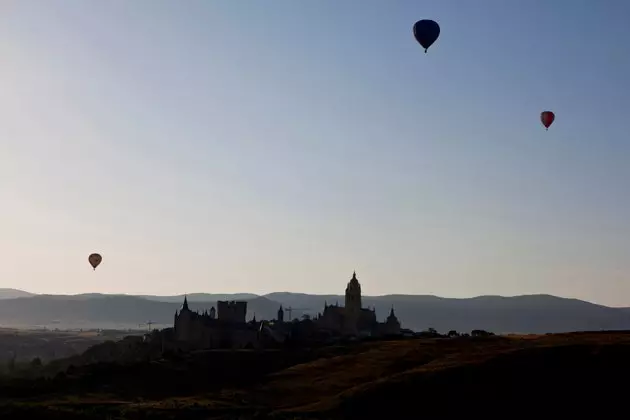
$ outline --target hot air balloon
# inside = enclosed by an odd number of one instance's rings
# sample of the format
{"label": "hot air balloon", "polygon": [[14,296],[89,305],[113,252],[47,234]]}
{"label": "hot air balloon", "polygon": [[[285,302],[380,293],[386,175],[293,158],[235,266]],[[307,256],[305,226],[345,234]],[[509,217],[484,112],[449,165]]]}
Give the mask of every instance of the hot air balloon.
{"label": "hot air balloon", "polygon": [[97,253],[94,253],[90,255],[88,259],[89,262],[93,268],[95,270],[97,266],[101,263],[102,259],[101,255]]}
{"label": "hot air balloon", "polygon": [[436,41],[440,34],[440,27],[435,21],[431,20],[420,20],[414,24],[413,29],[414,36],[418,43],[424,48],[426,53],[429,47]]}
{"label": "hot air balloon", "polygon": [[547,131],[548,129],[555,119],[555,115],[553,112],[549,111],[543,111],[540,117],[542,123],[545,127]]}

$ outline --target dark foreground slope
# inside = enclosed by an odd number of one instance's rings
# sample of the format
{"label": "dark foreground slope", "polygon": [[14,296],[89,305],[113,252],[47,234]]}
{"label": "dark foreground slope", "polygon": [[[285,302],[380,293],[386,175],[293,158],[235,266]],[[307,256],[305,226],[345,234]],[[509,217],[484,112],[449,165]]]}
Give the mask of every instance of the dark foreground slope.
{"label": "dark foreground slope", "polygon": [[497,337],[485,339],[433,339],[364,343],[350,346],[298,352],[210,352],[188,355],[182,360],[150,362],[126,366],[85,367],[55,381],[7,385],[1,389],[0,418],[100,418],[211,419],[215,418],[338,419],[452,418],[454,414],[481,415],[485,418],[572,418],[592,412],[592,418],[606,418],[625,409],[624,386],[630,371],[630,333],[581,333],[528,337]]}

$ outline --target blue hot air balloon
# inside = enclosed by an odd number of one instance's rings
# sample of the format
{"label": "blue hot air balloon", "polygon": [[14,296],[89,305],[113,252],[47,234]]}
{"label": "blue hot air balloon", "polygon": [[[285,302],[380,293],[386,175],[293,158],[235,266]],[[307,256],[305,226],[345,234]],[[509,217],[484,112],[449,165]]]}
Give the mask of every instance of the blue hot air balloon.
{"label": "blue hot air balloon", "polygon": [[436,41],[440,34],[440,29],[439,24],[432,20],[420,20],[414,24],[413,29],[414,37],[423,48],[425,48],[425,54],[429,47]]}

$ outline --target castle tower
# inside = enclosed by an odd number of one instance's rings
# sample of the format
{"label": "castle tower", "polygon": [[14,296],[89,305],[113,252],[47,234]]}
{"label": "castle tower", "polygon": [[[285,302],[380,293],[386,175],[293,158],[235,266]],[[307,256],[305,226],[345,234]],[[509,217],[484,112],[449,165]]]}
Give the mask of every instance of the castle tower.
{"label": "castle tower", "polygon": [[392,304],[389,316],[387,318],[385,324],[385,329],[387,334],[391,334],[395,335],[400,334],[400,331],[401,325],[399,321],[394,312],[394,308]]}
{"label": "castle tower", "polygon": [[284,311],[282,305],[281,305],[277,313],[277,321],[280,323],[284,322]]}
{"label": "castle tower", "polygon": [[176,311],[174,319],[174,328],[176,336],[178,340],[187,340],[191,332],[192,325],[194,314],[189,308],[188,303],[186,295],[184,301],[178,315]]}
{"label": "castle tower", "polygon": [[394,312],[394,306],[392,305],[389,316],[388,315],[387,321],[390,322],[396,322],[398,321],[396,316]]}
{"label": "castle tower", "polygon": [[356,272],[353,272],[353,276],[347,286],[345,293],[345,307],[347,312],[359,314],[361,310],[362,306],[361,297],[361,287],[356,276]]}

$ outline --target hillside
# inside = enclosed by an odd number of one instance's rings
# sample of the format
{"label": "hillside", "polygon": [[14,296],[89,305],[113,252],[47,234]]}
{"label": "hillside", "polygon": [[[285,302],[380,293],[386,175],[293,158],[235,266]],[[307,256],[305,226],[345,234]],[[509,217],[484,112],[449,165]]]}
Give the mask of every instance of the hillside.
{"label": "hillside", "polygon": [[605,334],[573,334],[505,339],[439,341],[429,342],[394,342],[374,346],[359,354],[297,366],[275,375],[272,381],[259,389],[264,398],[283,406],[273,411],[285,418],[315,415],[321,417],[352,419],[377,418],[403,418],[411,412],[419,410],[424,414],[437,414],[444,416],[482,411],[485,417],[496,418],[517,407],[520,415],[537,413],[543,407],[547,410],[561,410],[564,416],[577,415],[581,410],[594,409],[600,415],[609,410],[613,412],[624,405],[619,386],[630,371],[630,334]]}
{"label": "hillside", "polygon": [[[82,353],[91,347],[107,340],[119,339],[131,333],[118,333],[114,331],[104,334],[98,334],[94,332],[59,332],[52,331],[20,330],[0,329],[0,372],[4,371],[7,367],[9,360],[13,359],[17,362],[31,362],[35,357],[45,362],[55,359],[68,357]],[[134,333],[141,335],[143,331]]]}
{"label": "hillside", "polygon": [[250,293],[217,294],[205,293],[193,293],[186,295],[163,296],[147,295],[140,295],[138,296],[150,300],[162,302],[181,303],[185,296],[187,296],[189,302],[212,302],[221,301],[244,300],[250,300],[259,297],[258,295]]}
{"label": "hillside", "polygon": [[[181,307],[182,302],[174,303],[153,301],[138,297],[121,295],[65,296],[38,295],[33,297],[3,300],[0,306],[0,325],[21,327],[36,326],[46,326],[53,328],[135,328],[140,324],[152,321],[156,327],[172,325],[174,312]],[[265,317],[269,318],[274,317],[280,304],[261,297],[248,300],[248,317],[255,315],[260,318]],[[191,302],[190,307],[194,310],[208,309],[217,302]]]}
{"label": "hillside", "polygon": [[[529,295],[512,297],[484,296],[463,299],[447,298],[425,295],[388,295],[384,296],[363,296],[363,307],[374,307],[378,318],[382,321],[393,306],[404,327],[416,330],[422,330],[431,327],[443,332],[453,329],[460,331],[468,331],[479,328],[499,333],[538,333],[609,329],[630,329],[630,311],[619,308],[612,308],[575,299],[570,299],[546,295]],[[267,294],[267,298],[295,308],[305,309],[305,313],[315,313],[322,310],[324,303],[333,304],[339,302],[342,306],[345,298],[339,295],[311,295],[285,292]]]}
{"label": "hillside", "polygon": [[320,349],[287,351],[216,351],[191,353],[180,358],[122,365],[102,364],[82,367],[47,381],[5,382],[0,391],[0,417],[9,418],[32,415],[37,418],[86,418],[225,419],[326,419],[407,418],[412,412],[419,417],[430,415],[446,418],[458,414],[483,414],[483,418],[503,418],[517,408],[519,416],[561,413],[563,418],[570,418],[594,409],[599,419],[625,408],[625,399],[620,398],[625,379],[630,372],[630,332],[602,332],[530,336],[494,337],[489,338],[423,339],[358,343]]}
{"label": "hillside", "polygon": [[[374,307],[379,320],[383,321],[393,305],[403,327],[415,330],[424,330],[430,327],[439,331],[483,329],[499,333],[537,333],[591,330],[617,330],[630,329],[630,311],[626,308],[612,308],[575,299],[562,298],[548,295],[529,295],[512,297],[486,296],[463,299],[446,298],[424,295],[388,295],[384,296],[363,296],[363,306]],[[28,326],[39,325],[58,328],[137,328],[139,324],[151,320],[157,328],[171,325],[174,312],[181,306],[184,296],[148,296],[81,294],[68,296],[60,295],[34,295],[29,297],[3,300],[0,306],[0,326]],[[324,303],[344,305],[344,297],[339,295],[314,295],[283,292],[248,298],[248,320],[255,314],[257,318],[274,319],[280,305],[293,308],[292,317],[300,317],[304,314],[315,315],[323,310]],[[253,294],[211,294],[198,293],[188,295],[192,309],[208,309],[216,304],[216,300],[247,298]]]}
{"label": "hillside", "polygon": [[34,294],[24,291],[16,289],[6,288],[0,288],[0,300],[9,299],[13,299],[23,297],[28,297],[35,296]]}

